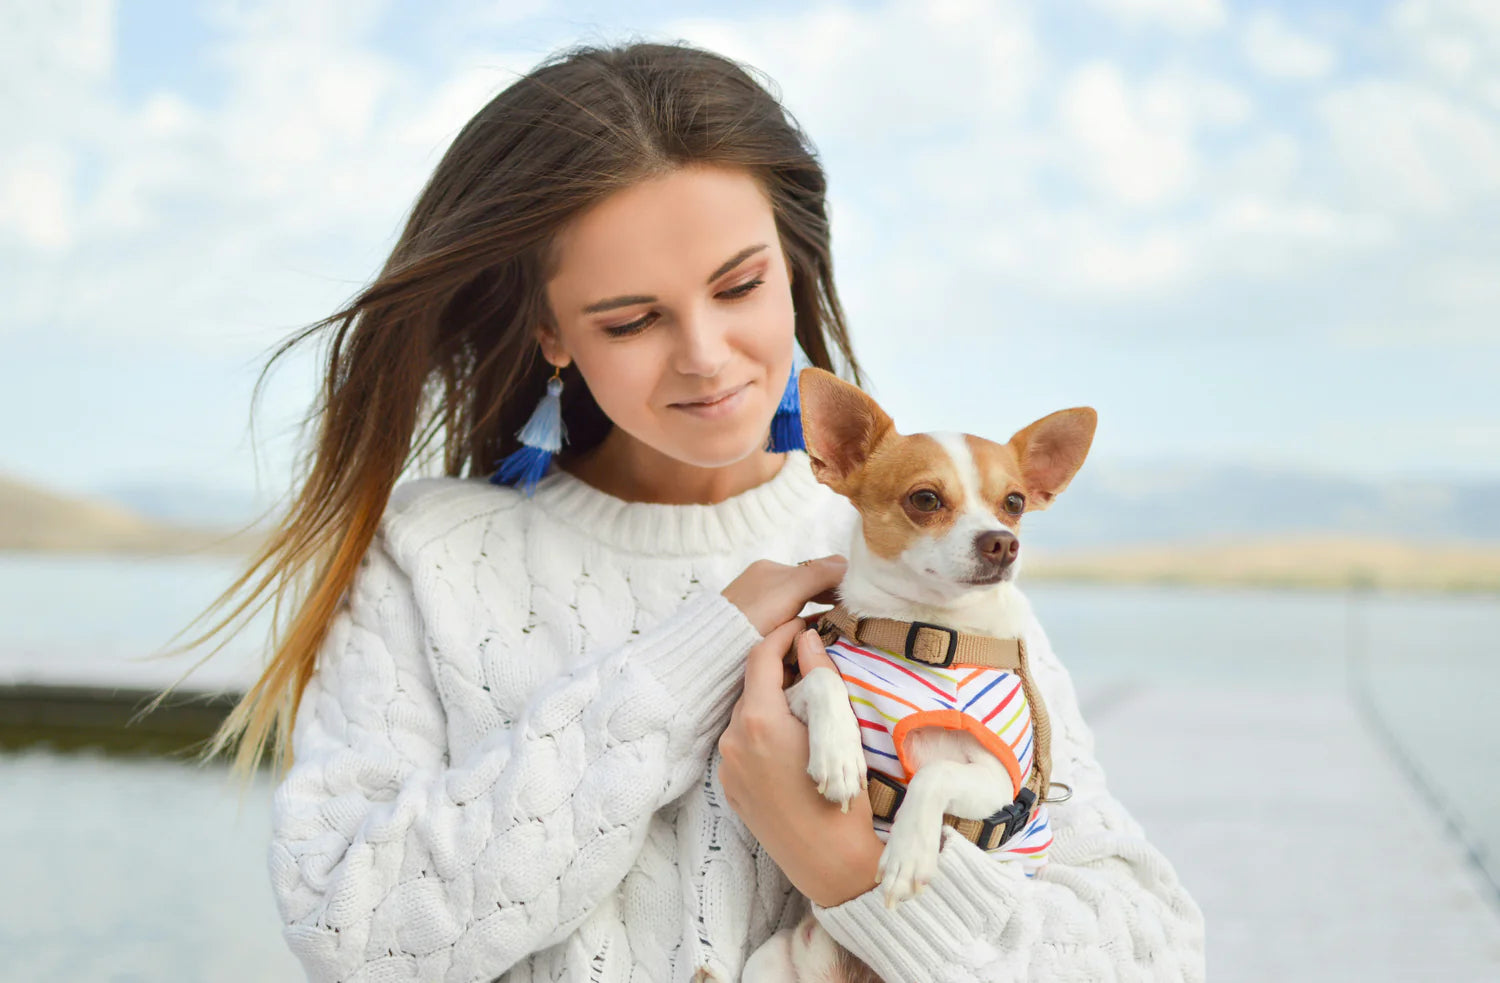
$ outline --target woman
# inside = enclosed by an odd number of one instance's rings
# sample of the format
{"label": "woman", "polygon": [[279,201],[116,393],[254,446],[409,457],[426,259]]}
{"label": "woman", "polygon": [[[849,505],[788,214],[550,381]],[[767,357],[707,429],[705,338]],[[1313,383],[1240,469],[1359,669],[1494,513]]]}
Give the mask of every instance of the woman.
{"label": "woman", "polygon": [[[249,598],[307,587],[265,673],[226,723],[209,753],[238,742],[236,765],[248,769],[269,749],[290,765],[275,795],[270,866],[286,939],[314,980],[735,980],[748,953],[808,911],[885,980],[1201,978],[1202,918],[1165,861],[1106,790],[1067,675],[1044,644],[1033,659],[1054,722],[1054,774],[1076,790],[1053,819],[1059,831],[1048,873],[1030,880],[961,839],[945,839],[938,875],[924,894],[888,911],[874,887],[879,847],[866,801],[844,813],[821,798],[806,775],[807,731],[787,711],[780,668],[795,639],[803,671],[828,659],[798,613],[839,583],[853,510],[811,477],[805,452],[765,447],[799,344],[811,363],[833,371],[833,347],[859,382],[833,283],[822,171],[786,111],[738,64],[685,45],[638,44],[561,52],[499,94],[464,127],[430,179],[381,275],[346,309],[286,343],[276,357],[320,328],[333,328],[315,455],[287,521],[231,593],[265,570]],[[555,455],[516,443],[523,421],[543,419],[559,397],[565,442]],[[397,481],[441,429],[444,477]]]}

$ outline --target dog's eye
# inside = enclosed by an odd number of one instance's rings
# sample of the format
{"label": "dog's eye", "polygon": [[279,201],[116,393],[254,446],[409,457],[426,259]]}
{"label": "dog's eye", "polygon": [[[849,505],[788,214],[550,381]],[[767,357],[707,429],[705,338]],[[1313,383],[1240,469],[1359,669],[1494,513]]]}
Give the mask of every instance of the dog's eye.
{"label": "dog's eye", "polygon": [[934,511],[942,506],[942,500],[936,493],[930,490],[923,489],[912,493],[909,497],[911,504],[918,510],[924,512]]}
{"label": "dog's eye", "polygon": [[1011,515],[1018,515],[1022,514],[1025,508],[1025,499],[1023,495],[1013,492],[1006,496],[1003,503],[1003,507],[1006,512]]}

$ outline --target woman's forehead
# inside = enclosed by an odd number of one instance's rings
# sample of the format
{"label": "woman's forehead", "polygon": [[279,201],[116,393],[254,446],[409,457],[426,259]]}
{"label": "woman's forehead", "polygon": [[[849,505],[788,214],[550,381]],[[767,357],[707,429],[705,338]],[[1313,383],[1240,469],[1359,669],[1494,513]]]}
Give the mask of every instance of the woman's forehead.
{"label": "woman's forehead", "polygon": [[694,166],[642,181],[615,193],[581,214],[560,231],[555,244],[555,271],[548,288],[556,295],[568,295],[580,308],[607,295],[645,292],[678,284],[699,285],[711,279],[725,262],[753,245],[766,245],[773,254],[778,250],[773,209],[761,186],[749,173],[739,169]]}

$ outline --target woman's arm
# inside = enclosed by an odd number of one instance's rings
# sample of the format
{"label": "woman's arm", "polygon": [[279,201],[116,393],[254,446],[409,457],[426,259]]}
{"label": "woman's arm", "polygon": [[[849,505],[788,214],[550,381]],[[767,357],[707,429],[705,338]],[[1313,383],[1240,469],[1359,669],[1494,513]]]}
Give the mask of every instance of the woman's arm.
{"label": "woman's arm", "polygon": [[762,637],[738,607],[716,591],[693,597],[670,616],[618,648],[592,654],[579,668],[538,688],[515,721],[497,726],[462,760],[448,760],[445,716],[429,655],[429,637],[409,578],[388,553],[382,527],[350,592],[349,602],[336,614],[301,703],[293,740],[294,764],[274,794],[270,866],[285,937],[312,980],[494,978],[525,956],[563,940],[619,885],[637,856],[651,815],[700,777],[735,696],[746,651]]}
{"label": "woman's arm", "polygon": [[[1033,878],[1024,877],[1017,863],[995,860],[948,826],[944,828],[937,872],[924,892],[887,910],[879,887],[828,908],[813,901],[812,911],[829,933],[887,981],[1006,983],[1031,979],[1091,981],[1110,980],[1201,981],[1205,974],[1203,917],[1165,857],[1150,843],[1124,807],[1110,795],[1070,679],[1034,618],[1026,638],[1033,666],[1046,674],[1051,685],[1043,686],[1053,730],[1053,778],[1073,785],[1073,800],[1048,807],[1055,837],[1046,866]],[[857,845],[850,850],[857,869],[852,881],[873,876],[873,853]]]}

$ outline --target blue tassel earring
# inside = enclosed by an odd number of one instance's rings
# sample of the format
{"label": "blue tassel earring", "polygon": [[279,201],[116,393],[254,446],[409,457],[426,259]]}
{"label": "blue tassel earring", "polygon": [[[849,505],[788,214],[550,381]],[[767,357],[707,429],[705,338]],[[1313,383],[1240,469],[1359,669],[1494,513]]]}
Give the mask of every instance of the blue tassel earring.
{"label": "blue tassel earring", "polygon": [[536,484],[544,474],[553,455],[561,449],[566,437],[566,431],[562,419],[560,399],[563,384],[560,378],[561,367],[556,367],[536,408],[517,435],[523,445],[501,461],[497,471],[489,477],[490,482],[499,485],[520,485],[527,497],[532,494]]}
{"label": "blue tassel earring", "polygon": [[780,453],[792,450],[805,450],[800,409],[798,375],[801,369],[811,364],[798,344],[794,340],[794,351],[789,380],[772,421],[767,451]]}

